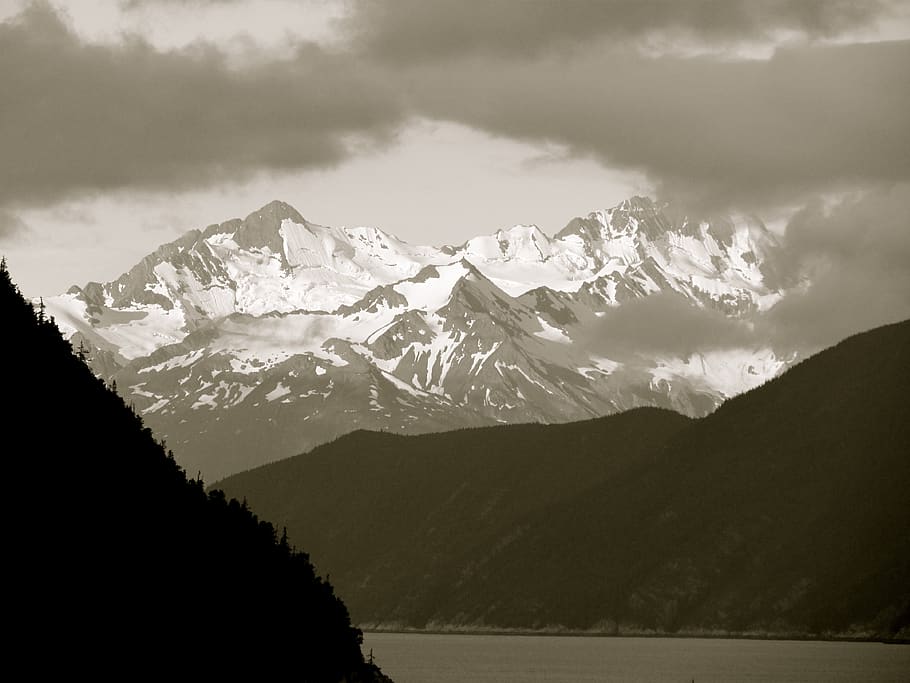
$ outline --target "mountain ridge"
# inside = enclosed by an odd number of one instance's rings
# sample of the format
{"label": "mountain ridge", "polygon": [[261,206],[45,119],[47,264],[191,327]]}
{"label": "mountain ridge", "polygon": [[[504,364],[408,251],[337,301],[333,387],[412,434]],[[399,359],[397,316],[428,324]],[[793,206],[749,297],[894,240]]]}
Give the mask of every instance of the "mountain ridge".
{"label": "mountain ridge", "polygon": [[[510,425],[413,436],[358,431],[299,456],[229,477],[218,484],[280,520],[320,551],[324,569],[335,577],[356,621],[366,627],[498,631],[557,630],[622,634],[758,635],[768,637],[910,639],[910,541],[904,532],[910,523],[905,493],[910,485],[910,413],[905,398],[910,386],[910,320],[852,336],[697,420],[649,407],[583,422],[554,425]],[[357,510],[371,510],[369,524],[353,524],[361,513],[339,513],[331,504],[341,496]],[[376,550],[375,563],[355,559]]]}
{"label": "mountain ridge", "polygon": [[[329,228],[307,221],[292,206],[276,200],[245,217],[193,231],[155,251],[116,281],[90,284],[45,301],[70,338],[89,347],[99,372],[116,383],[155,429],[171,443],[183,464],[210,477],[224,476],[240,461],[250,465],[291,455],[360,425],[410,432],[506,422],[563,421],[608,414],[640,405],[659,405],[697,416],[778,371],[793,359],[758,340],[722,355],[698,357],[646,354],[616,360],[590,346],[591,332],[611,310],[656,293],[672,294],[688,305],[711,309],[746,323],[783,295],[764,284],[763,265],[779,247],[771,233],[749,221],[672,222],[652,200],[638,197],[574,222],[553,238],[533,226],[518,226],[444,248],[413,246],[375,228]],[[240,426],[245,433],[277,428],[282,437],[234,443]]]}

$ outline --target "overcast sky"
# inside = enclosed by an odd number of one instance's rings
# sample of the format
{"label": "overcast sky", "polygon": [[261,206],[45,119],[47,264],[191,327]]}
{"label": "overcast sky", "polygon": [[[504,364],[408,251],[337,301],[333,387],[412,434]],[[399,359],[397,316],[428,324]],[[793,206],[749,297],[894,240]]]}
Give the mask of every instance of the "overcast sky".
{"label": "overcast sky", "polygon": [[[572,218],[640,193],[702,209],[752,212],[790,234],[788,266],[832,279],[832,288],[805,293],[805,305],[834,306],[836,287],[864,295],[884,287],[882,319],[910,312],[907,260],[894,263],[894,253],[907,255],[910,234],[910,2],[823,0],[559,0],[379,0],[375,1],[179,0],[0,1],[0,248],[27,294],[52,294],[76,283],[114,278],[155,247],[190,229],[249,213],[274,198],[289,202],[311,221],[332,225],[375,225],[414,243],[453,243],[517,223],[534,223],[552,234]],[[847,324],[866,324],[860,294],[854,294],[857,317]],[[781,326],[802,314],[797,310],[779,312]]]}

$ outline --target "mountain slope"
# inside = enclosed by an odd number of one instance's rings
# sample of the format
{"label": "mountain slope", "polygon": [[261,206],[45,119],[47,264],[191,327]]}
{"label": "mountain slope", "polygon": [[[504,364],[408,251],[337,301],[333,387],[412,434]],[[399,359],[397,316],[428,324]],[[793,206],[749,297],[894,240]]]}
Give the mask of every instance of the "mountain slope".
{"label": "mountain slope", "polygon": [[[43,673],[84,672],[129,678],[132,670],[217,674],[255,671],[258,677],[289,676],[305,681],[382,680],[380,673],[362,660],[359,631],[351,626],[347,610],[328,583],[317,576],[306,554],[292,550],[284,537],[279,541],[274,528],[219,491],[205,494],[200,481],[190,480],[132,410],[75,355],[43,308],[36,314],[12,284],[4,261],[0,267],[0,316],[4,323],[0,352],[9,362],[4,370],[4,477],[8,504],[5,528],[7,593],[3,612],[14,628],[6,652],[30,670]],[[276,648],[294,648],[294,661],[275,658]]]}
{"label": "mountain slope", "polygon": [[[612,632],[739,633],[907,637],[910,612],[910,513],[905,492],[910,489],[910,321],[860,334],[799,364],[780,377],[727,403],[707,417],[693,421],[664,411],[640,410],[591,421],[554,426],[518,425],[410,437],[358,432],[292,459],[233,476],[222,483],[226,491],[247,497],[253,507],[280,520],[320,553],[320,567],[332,574],[359,623],[421,627],[542,628],[551,626]],[[350,516],[332,504],[347,499],[359,511]]]}
{"label": "mountain slope", "polygon": [[553,238],[533,226],[517,226],[452,247],[415,247],[372,227],[334,228],[312,224],[286,203],[273,202],[248,216],[189,233],[154,252],[114,282],[76,287],[46,303],[75,344],[87,344],[97,373],[118,383],[121,392],[171,445],[185,468],[215,477],[291,455],[360,427],[414,433],[489,424],[580,420],[648,404],[701,416],[729,397],[773,376],[791,360],[760,341],[730,350],[719,361],[704,354],[634,353],[615,359],[595,344],[601,316],[611,309],[656,293],[671,294],[684,302],[747,321],[782,297],[768,266],[779,245],[761,223],[745,219],[701,221],[671,220],[665,208],[637,196],[611,209],[574,220]]}

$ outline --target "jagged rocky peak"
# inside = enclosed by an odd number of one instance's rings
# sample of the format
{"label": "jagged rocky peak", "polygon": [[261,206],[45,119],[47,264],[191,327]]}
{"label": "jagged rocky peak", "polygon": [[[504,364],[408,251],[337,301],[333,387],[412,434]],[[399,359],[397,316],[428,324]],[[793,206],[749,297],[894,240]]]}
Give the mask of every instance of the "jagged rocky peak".
{"label": "jagged rocky peak", "polygon": [[499,288],[466,258],[462,258],[456,265],[464,269],[464,274],[454,283],[447,302],[444,308],[439,311],[444,317],[456,311],[459,317],[464,317],[466,312],[482,316],[490,314],[496,311],[506,310],[512,305],[518,304],[515,300]]}
{"label": "jagged rocky peak", "polygon": [[232,235],[242,224],[242,220],[238,218],[234,218],[219,224],[213,224],[208,226],[202,233],[202,238],[205,239],[218,234],[228,234]]}
{"label": "jagged rocky peak", "polygon": [[495,288],[497,287],[465,256],[461,256],[463,257],[456,263],[451,264],[447,267],[457,268],[465,272],[459,281],[479,283]]}
{"label": "jagged rocky peak", "polygon": [[657,239],[674,228],[662,210],[663,207],[656,204],[647,197],[635,196],[622,202],[607,212],[596,212],[605,228],[609,229],[611,236],[616,236],[624,234],[644,233],[649,239]]}
{"label": "jagged rocky peak", "polygon": [[289,219],[295,223],[306,226],[306,221],[295,208],[284,202],[278,200],[274,200],[246,217],[239,226],[234,234],[234,240],[238,246],[244,249],[256,248],[261,249],[267,247],[274,253],[279,254],[283,253],[283,241],[279,231],[283,221]]}
{"label": "jagged rocky peak", "polygon": [[672,229],[671,223],[664,214],[661,207],[647,197],[634,196],[606,210],[590,212],[586,217],[575,217],[553,238],[558,240],[570,237],[579,237],[586,242],[598,241],[642,232],[652,239],[656,238]]}
{"label": "jagged rocky peak", "polygon": [[[721,213],[717,211],[688,207],[679,202],[669,202],[663,208],[663,212],[668,218],[676,231],[681,234],[700,238],[703,232],[709,235],[721,246],[727,248],[732,246],[737,226],[730,216]],[[752,219],[743,218],[738,221],[752,233],[756,221]],[[761,222],[757,221],[763,231],[764,227]]]}

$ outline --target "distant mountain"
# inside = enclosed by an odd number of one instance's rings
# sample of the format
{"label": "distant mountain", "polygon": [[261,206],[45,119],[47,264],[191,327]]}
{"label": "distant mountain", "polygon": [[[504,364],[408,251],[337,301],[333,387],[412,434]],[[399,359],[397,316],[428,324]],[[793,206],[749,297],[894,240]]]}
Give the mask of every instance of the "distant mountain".
{"label": "distant mountain", "polygon": [[558,422],[590,418],[644,405],[668,407],[691,415],[704,415],[727,398],[773,377],[788,363],[765,344],[687,357],[649,353],[618,359],[591,345],[592,330],[605,311],[656,292],[673,292],[693,304],[746,320],[781,297],[771,263],[779,245],[759,221],[670,219],[671,211],[637,196],[613,208],[574,219],[553,238],[533,226],[518,226],[442,248],[413,246],[374,228],[330,228],[310,223],[289,205],[276,201],[245,218],[191,232],[152,253],[114,282],[77,287],[46,302],[73,342],[88,345],[96,371],[117,382],[121,392],[176,451],[182,465],[213,478],[294,454],[359,427],[410,433],[501,423]]}
{"label": "distant mountain", "polygon": [[358,431],[300,456],[230,477],[219,484],[232,495],[246,497],[253,509],[285,524],[318,555],[321,570],[330,572],[358,623],[382,627],[529,629],[563,628],[613,633],[667,633],[910,638],[910,379],[910,320],[854,336],[788,370],[782,376],[725,403],[707,418],[691,419],[663,410],[639,409],[606,418],[561,425],[514,425],[413,436]]}
{"label": "distant mountain", "polygon": [[249,676],[255,680],[289,679],[314,682],[388,681],[360,653],[361,636],[330,584],[317,576],[306,554],[293,550],[284,535],[279,540],[274,527],[219,491],[205,494],[201,481],[190,480],[132,410],[91,371],[60,334],[43,307],[37,312],[18,294],[4,263],[0,267],[0,354],[8,361],[3,371],[4,593],[3,615],[9,626],[4,649],[7,667],[38,677],[80,677],[111,679]]}

